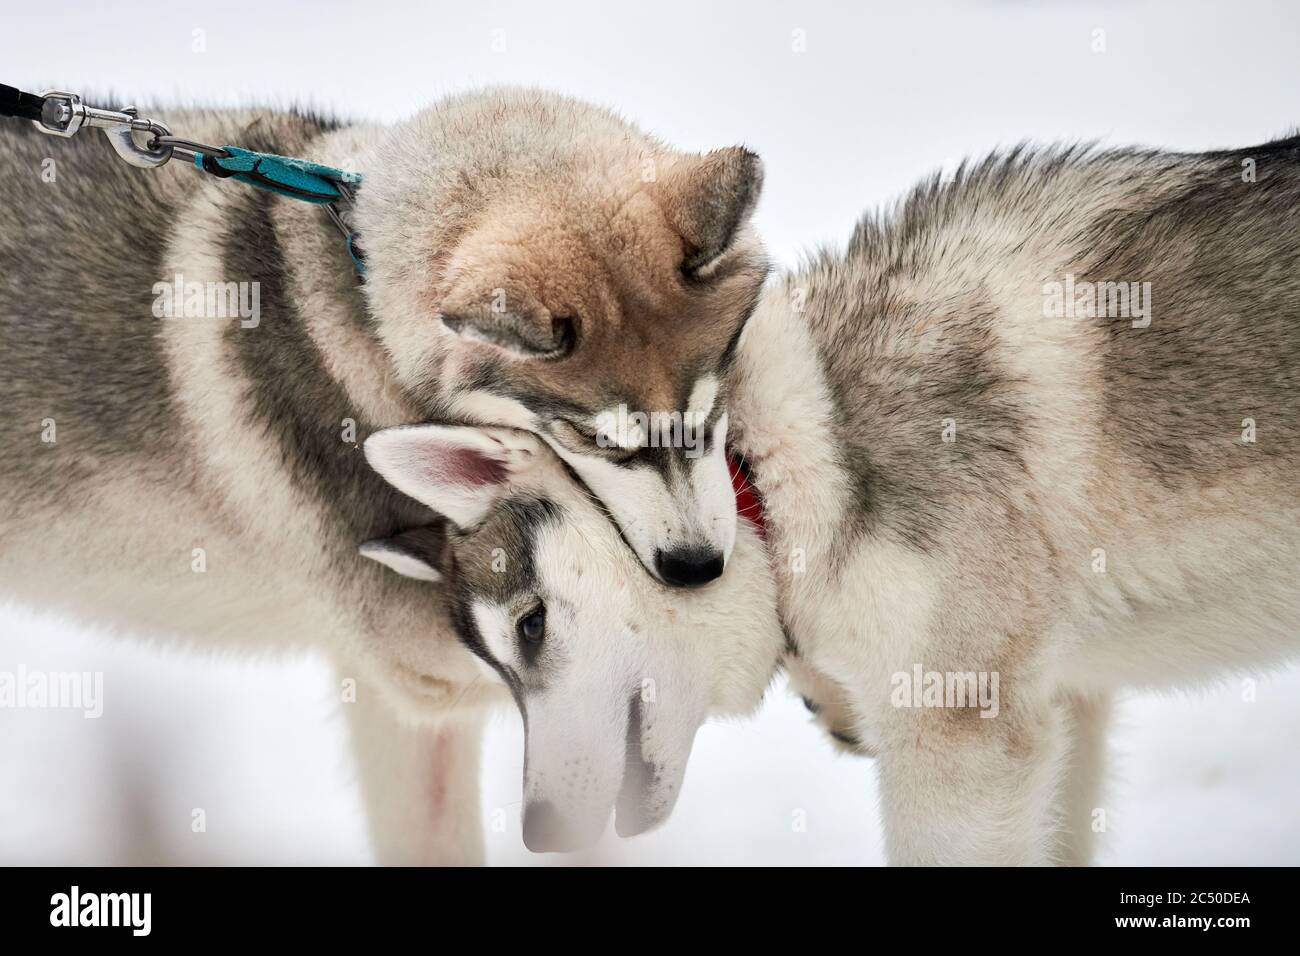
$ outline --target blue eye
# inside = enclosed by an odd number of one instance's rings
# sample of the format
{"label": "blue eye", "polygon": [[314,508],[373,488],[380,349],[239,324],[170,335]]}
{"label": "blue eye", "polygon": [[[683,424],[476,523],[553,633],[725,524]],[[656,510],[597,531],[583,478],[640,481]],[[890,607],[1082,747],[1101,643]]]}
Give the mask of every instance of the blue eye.
{"label": "blue eye", "polygon": [[521,640],[531,645],[536,645],[541,643],[545,635],[545,606],[540,606],[519,620],[518,627],[518,633]]}

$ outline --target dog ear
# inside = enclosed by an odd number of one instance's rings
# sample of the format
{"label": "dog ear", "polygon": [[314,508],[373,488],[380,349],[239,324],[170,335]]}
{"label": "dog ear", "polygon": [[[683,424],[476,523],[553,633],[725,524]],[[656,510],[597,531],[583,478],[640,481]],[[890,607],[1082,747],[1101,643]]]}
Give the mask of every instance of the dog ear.
{"label": "dog ear", "polygon": [[464,530],[478,524],[507,490],[511,479],[531,465],[537,450],[536,440],[527,434],[506,429],[426,425],[393,427],[370,435],[363,448],[369,465],[394,487],[450,519],[456,525]]}
{"label": "dog ear", "polygon": [[572,320],[566,317],[551,317],[548,322],[540,322],[511,311],[497,311],[488,306],[476,306],[440,314],[441,321],[448,329],[466,338],[490,344],[523,358],[560,358],[572,351],[575,339],[575,331]]}
{"label": "dog ear", "polygon": [[446,526],[439,525],[408,530],[388,538],[368,540],[358,548],[361,555],[376,561],[407,577],[435,583],[444,581],[444,570],[448,564]]}
{"label": "dog ear", "polygon": [[752,212],[761,191],[763,176],[762,162],[756,154],[741,147],[729,147],[698,156],[683,157],[671,164],[658,181],[654,191],[665,214],[687,243],[687,255],[682,267],[688,271],[696,271],[709,265],[727,250]]}

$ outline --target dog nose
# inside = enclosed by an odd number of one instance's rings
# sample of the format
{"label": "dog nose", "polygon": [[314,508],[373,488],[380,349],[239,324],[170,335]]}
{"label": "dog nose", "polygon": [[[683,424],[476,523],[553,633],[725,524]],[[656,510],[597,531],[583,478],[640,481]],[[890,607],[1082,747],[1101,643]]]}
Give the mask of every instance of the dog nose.
{"label": "dog nose", "polygon": [[656,551],[655,560],[656,569],[662,579],[670,585],[690,587],[702,585],[714,580],[722,575],[724,566],[723,556],[720,552],[708,549],[689,548],[670,551]]}
{"label": "dog nose", "polygon": [[545,801],[536,801],[526,804],[523,817],[523,840],[528,850],[535,853],[550,852],[562,852],[569,848],[569,841],[566,835],[563,819],[553,804]]}

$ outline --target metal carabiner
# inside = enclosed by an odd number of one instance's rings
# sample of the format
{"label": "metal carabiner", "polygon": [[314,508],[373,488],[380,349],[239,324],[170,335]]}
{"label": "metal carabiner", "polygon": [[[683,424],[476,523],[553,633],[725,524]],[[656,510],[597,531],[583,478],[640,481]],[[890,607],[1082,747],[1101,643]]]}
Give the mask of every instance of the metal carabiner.
{"label": "metal carabiner", "polygon": [[[170,135],[169,129],[163,124],[138,117],[136,107],[128,106],[119,111],[112,111],[86,106],[77,93],[48,89],[40,94],[45,100],[40,121],[33,121],[37,128],[45,133],[62,137],[71,137],[84,127],[101,128],[117,153],[129,164],[143,168],[155,168],[168,162],[172,156],[172,146],[158,144],[157,137]],[[136,142],[133,133],[148,133],[150,140],[143,146]]]}
{"label": "metal carabiner", "polygon": [[[165,164],[172,158],[173,147],[169,145],[159,145],[156,138],[171,135],[169,128],[159,122],[137,118],[135,107],[130,106],[122,108],[121,113],[131,117],[129,126],[115,125],[104,127],[104,132],[111,145],[125,161],[135,166],[145,168],[155,168]],[[142,147],[133,138],[136,132],[148,133],[150,138],[147,144]]]}

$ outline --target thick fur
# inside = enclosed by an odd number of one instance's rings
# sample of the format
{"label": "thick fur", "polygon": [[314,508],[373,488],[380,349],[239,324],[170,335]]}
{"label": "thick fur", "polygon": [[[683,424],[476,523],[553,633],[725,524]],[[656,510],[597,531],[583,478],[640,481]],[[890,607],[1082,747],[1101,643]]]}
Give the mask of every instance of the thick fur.
{"label": "thick fur", "polygon": [[[380,857],[393,862],[475,862],[481,856],[475,800],[430,800],[431,786],[476,794],[478,733],[473,706],[497,695],[475,684],[476,670],[455,639],[443,604],[428,589],[385,573],[356,554],[357,541],[433,520],[428,511],[394,492],[366,466],[358,444],[371,429],[414,417],[369,326],[351,263],[320,211],[196,174],[179,162],[152,172],[127,167],[94,130],[64,142],[43,136],[23,123],[0,128],[0,247],[1,405],[8,451],[0,463],[0,576],[6,596],[73,611],[102,625],[211,650],[271,653],[311,646],[335,655],[354,727]],[[191,113],[166,118],[198,139],[291,154],[366,133],[330,130],[310,117]],[[170,283],[177,272],[187,281],[260,282],[260,324],[245,330],[235,319],[154,317],[154,282]],[[422,761],[385,760],[402,739]],[[425,826],[394,833],[394,813]],[[55,182],[40,180],[45,157],[55,162]],[[45,420],[54,420],[54,442],[42,442]],[[470,833],[438,844],[444,833]]]}
{"label": "thick fur", "polygon": [[526,845],[536,851],[577,849],[596,842],[614,809],[617,830],[624,837],[648,830],[667,818],[677,800],[696,731],[707,716],[745,714],[755,709],[772,677],[784,640],[776,608],[776,586],[763,544],[748,520],[739,528],[731,566],[721,580],[697,591],[672,590],[646,574],[606,513],[539,439],[525,432],[430,425],[383,430],[367,440],[366,457],[394,485],[457,523],[442,542],[414,539],[410,532],[364,546],[366,555],[447,594],[460,637],[484,665],[489,679],[510,689],[523,717],[526,737],[523,832]]}
{"label": "thick fur", "polygon": [[[729,413],[767,507],[769,536],[798,675],[812,677],[811,701],[829,688],[828,718],[849,746],[878,754],[889,858],[904,864],[1029,864],[1086,862],[1091,854],[1108,700],[1119,688],[1184,686],[1270,666],[1296,654],[1300,620],[1300,278],[1300,139],[1237,152],[1194,155],[1133,151],[1017,150],[962,170],[953,183],[928,182],[887,215],[863,220],[843,254],[825,253],[768,291],[742,339]],[[1044,316],[1045,283],[1084,279],[1151,283],[1151,321]],[[998,673],[1001,705],[991,720],[971,708],[896,706],[894,678],[920,665],[925,671]],[[1242,181],[1247,158],[1256,166],[1256,181]]]}
{"label": "thick fur", "polygon": [[[699,156],[676,152],[608,111],[537,91],[508,89],[448,99],[391,130],[362,163],[367,175],[355,217],[367,258],[367,293],[377,333],[392,358],[396,380],[427,419],[458,419],[530,430],[545,439],[605,504],[650,574],[664,578],[663,555],[718,558],[713,573],[720,573],[734,543],[736,513],[724,456],[726,426],[718,383],[723,380],[739,330],[755,305],[768,265],[747,223],[762,183],[758,157],[736,146]],[[657,441],[658,434],[611,449],[598,443],[599,419],[621,408],[650,416],[699,412],[706,442],[700,451]]]}
{"label": "thick fur", "polygon": [[[0,126],[0,406],[7,452],[0,461],[0,578],[5,596],[67,609],[112,627],[225,651],[320,647],[339,658],[341,679],[357,682],[352,716],[381,858],[394,861],[473,862],[482,850],[477,836],[440,841],[439,834],[477,832],[477,705],[504,697],[458,643],[440,591],[390,574],[357,554],[357,543],[436,521],[430,510],[393,490],[366,466],[360,444],[376,429],[447,414],[527,420],[528,427],[550,429],[561,412],[582,423],[613,401],[638,409],[685,408],[700,378],[713,378],[754,301],[765,266],[744,225],[762,178],[755,156],[737,148],[697,158],[670,150],[603,109],[526,89],[456,97],[389,131],[271,112],[147,112],[193,140],[306,157],[366,174],[356,213],[370,268],[365,286],[321,209],[199,174],[179,160],[152,172],[126,166],[94,129],[57,141],[18,121]],[[736,517],[718,439],[698,462],[665,449],[656,468],[608,465],[619,474],[658,475],[641,502],[655,520],[628,530],[651,566],[656,551],[702,540],[730,552]],[[245,329],[237,319],[155,317],[156,286],[180,274],[186,283],[259,283],[260,321]],[[565,355],[521,356],[518,344],[549,335],[551,311],[562,308],[578,327]],[[651,317],[710,316],[709,333],[671,357],[652,348],[674,334]],[[509,291],[509,313],[486,312],[498,285]],[[606,466],[605,451],[583,446],[569,457]],[[725,420],[710,397],[710,429],[725,437]],[[668,379],[650,375],[648,351]],[[430,800],[430,789],[461,798]]]}

